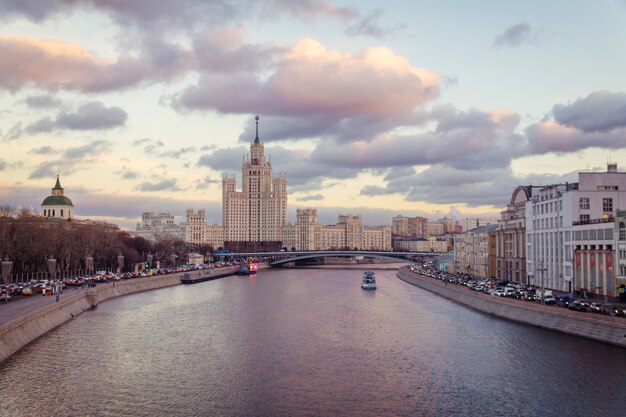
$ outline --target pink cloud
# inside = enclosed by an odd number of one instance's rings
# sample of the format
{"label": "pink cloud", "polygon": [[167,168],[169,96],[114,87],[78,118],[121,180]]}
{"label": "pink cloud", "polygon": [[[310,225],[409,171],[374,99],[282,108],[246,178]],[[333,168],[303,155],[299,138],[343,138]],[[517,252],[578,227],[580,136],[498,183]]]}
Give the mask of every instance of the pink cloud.
{"label": "pink cloud", "polygon": [[103,59],[90,54],[81,45],[54,40],[43,40],[25,36],[5,35],[0,37],[0,86],[13,92],[29,85],[51,90],[65,89],[87,91],[103,91],[127,88],[146,80],[171,78],[185,70],[187,66],[179,61],[174,62],[178,67],[153,65],[150,60],[132,56],[122,56],[115,60]]}
{"label": "pink cloud", "polygon": [[313,39],[303,39],[287,50],[277,62],[273,72],[266,77],[255,74],[249,74],[226,77],[204,74],[197,85],[188,88],[175,97],[175,104],[181,108],[194,109],[214,109],[221,112],[246,113],[262,110],[264,114],[308,117],[321,114],[330,115],[336,119],[360,116],[391,117],[408,114],[419,106],[438,97],[440,74],[414,67],[404,58],[386,47],[368,48],[358,54],[346,54],[329,50]]}

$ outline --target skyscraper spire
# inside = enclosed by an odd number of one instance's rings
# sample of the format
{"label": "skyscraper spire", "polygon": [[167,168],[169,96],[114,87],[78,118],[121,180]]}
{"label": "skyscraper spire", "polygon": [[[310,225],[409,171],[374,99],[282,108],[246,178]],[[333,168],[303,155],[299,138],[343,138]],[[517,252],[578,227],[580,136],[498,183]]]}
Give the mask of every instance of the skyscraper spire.
{"label": "skyscraper spire", "polygon": [[256,136],[254,141],[255,142],[253,143],[257,145],[261,143],[260,142],[258,132],[258,125],[259,117],[258,114],[255,118],[256,122]]}

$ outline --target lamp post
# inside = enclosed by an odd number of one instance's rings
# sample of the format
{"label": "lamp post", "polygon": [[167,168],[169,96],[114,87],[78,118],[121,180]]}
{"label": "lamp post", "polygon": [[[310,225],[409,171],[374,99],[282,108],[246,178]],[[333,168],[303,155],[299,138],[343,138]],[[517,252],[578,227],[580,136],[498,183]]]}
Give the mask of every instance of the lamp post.
{"label": "lamp post", "polygon": [[548,270],[542,266],[542,267],[537,270],[541,273],[541,304],[544,305],[545,303],[544,299],[545,297],[544,278],[544,272]]}

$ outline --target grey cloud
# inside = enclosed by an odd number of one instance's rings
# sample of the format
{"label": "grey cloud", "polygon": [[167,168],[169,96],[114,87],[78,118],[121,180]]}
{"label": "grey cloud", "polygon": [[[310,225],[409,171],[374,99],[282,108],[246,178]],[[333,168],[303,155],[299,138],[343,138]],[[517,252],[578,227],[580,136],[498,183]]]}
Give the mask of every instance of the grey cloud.
{"label": "grey cloud", "polygon": [[3,137],[3,140],[14,140],[19,138],[22,134],[23,133],[22,122],[17,122],[19,123],[14,124]]}
{"label": "grey cloud", "polygon": [[195,152],[196,148],[192,146],[193,147],[190,147],[182,148],[177,151],[171,151],[165,152],[160,155],[163,157],[170,157],[176,159],[180,159],[180,157],[186,154],[190,153]]}
{"label": "grey cloud", "polygon": [[111,144],[104,140],[97,140],[82,146],[68,148],[64,153],[64,157],[70,159],[81,159],[87,156],[97,156],[102,154],[110,150]]}
{"label": "grey cloud", "polygon": [[137,140],[133,141],[133,145],[138,146],[143,146],[144,152],[149,153],[153,153],[164,146],[164,142],[160,140],[156,140],[147,138]]}
{"label": "grey cloud", "polygon": [[148,192],[161,191],[179,191],[182,189],[177,186],[177,179],[166,179],[155,183],[151,183],[145,182],[141,184],[137,187],[137,190],[142,191]]}
{"label": "grey cloud", "polygon": [[377,168],[393,166],[412,166],[442,163],[458,168],[467,169],[480,169],[486,167],[507,167],[513,158],[524,156],[527,150],[526,138],[515,132],[519,117],[513,114],[496,118],[482,112],[460,112],[456,110],[445,115],[435,114],[439,124],[435,130],[413,135],[391,135],[368,142],[363,141],[345,144],[339,144],[335,142],[321,142],[310,157],[313,161],[330,165],[357,168]]}
{"label": "grey cloud", "polygon": [[0,159],[0,171],[6,170],[8,167],[8,163],[2,159]]}
{"label": "grey cloud", "polygon": [[139,172],[130,170],[126,170],[128,171],[123,171],[118,173],[121,177],[122,179],[131,180],[136,179],[140,176]]}
{"label": "grey cloud", "polygon": [[620,92],[596,91],[584,98],[580,98],[570,104],[558,104],[553,107],[552,113],[555,119],[558,123],[578,129],[584,132],[607,132],[613,129],[626,127],[626,93]]}
{"label": "grey cloud", "polygon": [[521,45],[529,40],[531,33],[531,29],[529,25],[525,22],[521,22],[510,27],[506,29],[503,33],[496,36],[494,40],[493,47],[496,48],[504,47],[506,46],[515,48]]}
{"label": "grey cloud", "polygon": [[58,153],[60,152],[56,149],[49,146],[41,146],[43,147],[33,148],[27,152],[30,154],[49,155]]}
{"label": "grey cloud", "polygon": [[25,101],[28,107],[33,108],[39,109],[56,108],[63,106],[63,101],[51,95],[44,94],[46,95],[35,95],[26,97]]}
{"label": "grey cloud", "polygon": [[214,179],[213,178],[209,176],[205,176],[204,178],[195,180],[196,184],[195,190],[204,190],[208,188],[211,185],[220,183],[220,180]]}
{"label": "grey cloud", "polygon": [[304,202],[307,201],[320,201],[324,199],[324,196],[320,194],[314,194],[312,195],[306,195],[298,198],[297,200],[300,201]]}
{"label": "grey cloud", "polygon": [[537,186],[576,181],[576,171],[562,175],[545,175],[533,174],[526,176],[516,176],[510,168],[478,171],[472,171],[451,169],[443,165],[436,165],[418,174],[414,178],[413,185],[406,196],[406,201],[427,201],[432,203],[447,204],[465,203],[472,207],[490,205],[498,207],[502,207],[508,203],[512,192],[516,185],[533,185]]}
{"label": "grey cloud", "polygon": [[83,130],[108,129],[124,125],[127,119],[127,113],[119,107],[115,106],[111,107],[107,107],[100,102],[96,101],[87,103],[78,108],[75,113],[60,113],[56,120],[59,127],[74,130]]}
{"label": "grey cloud", "polygon": [[38,165],[29,176],[29,179],[35,179],[53,177],[59,173],[66,175],[71,174],[82,168],[84,163],[91,163],[99,156],[109,151],[111,146],[109,142],[102,140],[97,140],[81,146],[67,148],[63,154],[62,158],[43,162]]}
{"label": "grey cloud", "polygon": [[377,38],[381,38],[393,32],[391,29],[382,28],[378,23],[379,19],[385,12],[381,9],[376,9],[364,16],[363,16],[356,22],[347,28],[344,32],[349,36],[363,35]]}
{"label": "grey cloud", "polygon": [[55,120],[48,117],[43,118],[27,126],[23,131],[14,134],[20,136],[24,133],[39,133],[50,132],[58,130],[100,130],[109,129],[125,125],[127,117],[127,113],[119,107],[106,107],[99,101],[87,103],[79,107],[75,113],[62,112],[58,114]]}
{"label": "grey cloud", "polygon": [[30,179],[53,178],[57,174],[61,172],[64,174],[71,174],[75,171],[75,167],[70,164],[66,164],[63,160],[56,160],[54,161],[47,161],[40,163],[34,171],[33,170],[29,176],[29,180]]}

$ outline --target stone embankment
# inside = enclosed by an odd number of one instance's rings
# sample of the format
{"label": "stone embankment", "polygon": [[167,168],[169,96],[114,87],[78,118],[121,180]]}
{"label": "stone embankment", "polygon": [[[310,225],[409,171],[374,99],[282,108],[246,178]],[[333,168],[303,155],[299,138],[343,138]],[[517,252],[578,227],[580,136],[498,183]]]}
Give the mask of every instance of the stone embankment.
{"label": "stone embankment", "polygon": [[596,315],[592,313],[578,312],[552,306],[543,306],[539,304],[506,298],[491,296],[474,292],[465,287],[450,284],[446,286],[442,281],[417,274],[412,272],[407,268],[401,268],[397,274],[400,279],[463,305],[494,316],[522,323],[589,339],[622,347],[626,347],[626,319],[618,317],[608,317]]}
{"label": "stone embankment", "polygon": [[[60,301],[43,307],[23,315],[5,324],[0,327],[0,364],[24,346],[34,340],[84,311],[94,307],[104,301],[124,295],[172,286],[181,284],[182,273],[135,279],[118,281],[114,283],[101,284],[96,287],[83,290],[76,294],[68,295],[63,294]],[[231,275],[237,273],[237,266],[210,270],[222,273],[228,268]],[[207,273],[205,271],[194,271],[189,274]]]}

